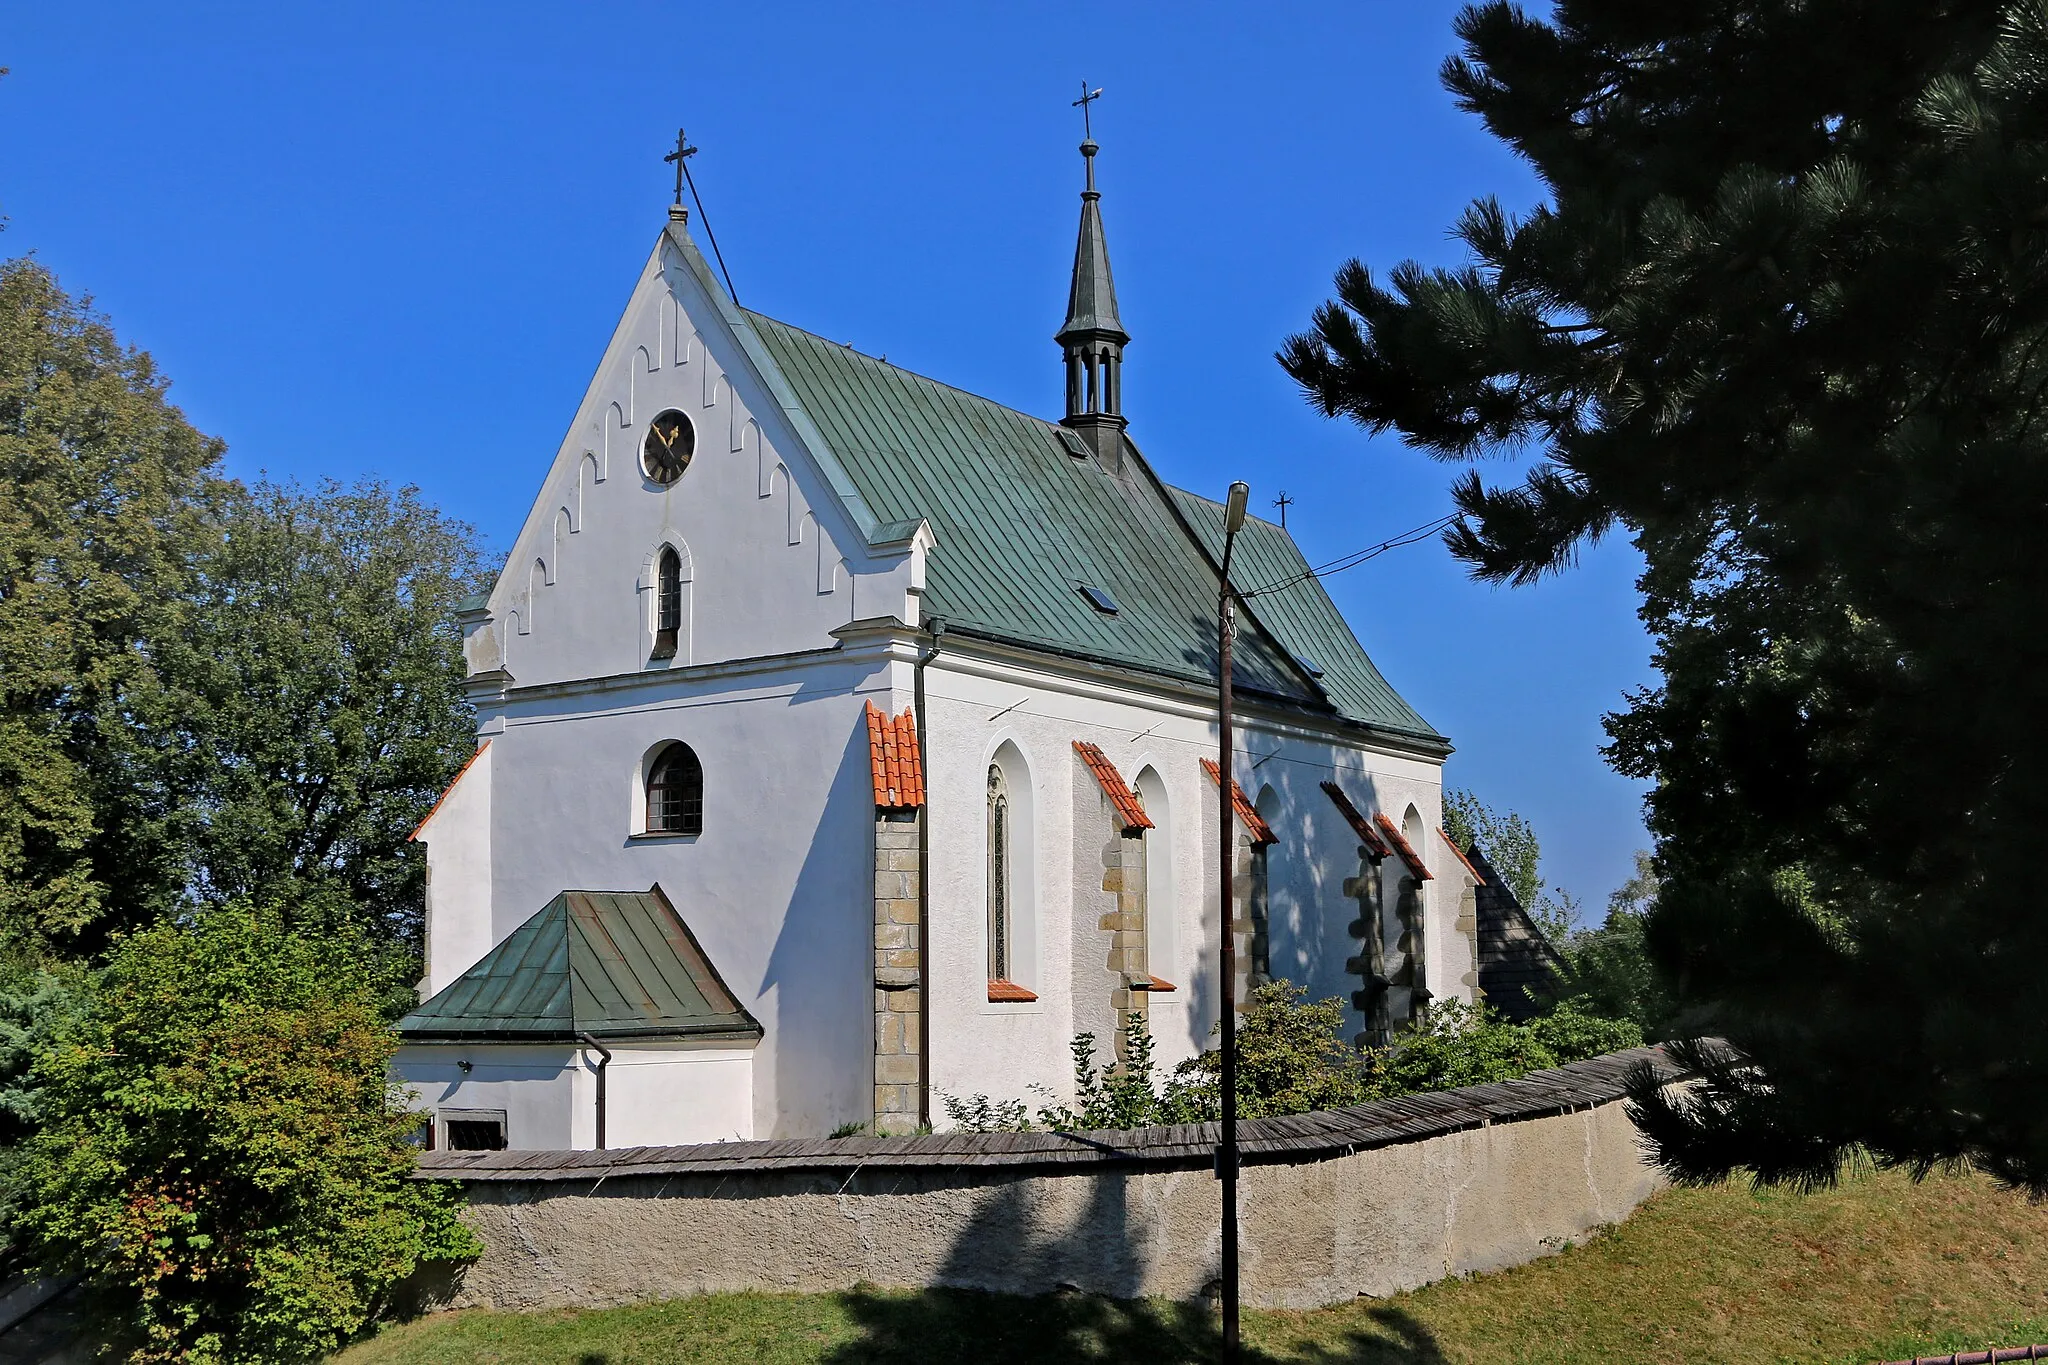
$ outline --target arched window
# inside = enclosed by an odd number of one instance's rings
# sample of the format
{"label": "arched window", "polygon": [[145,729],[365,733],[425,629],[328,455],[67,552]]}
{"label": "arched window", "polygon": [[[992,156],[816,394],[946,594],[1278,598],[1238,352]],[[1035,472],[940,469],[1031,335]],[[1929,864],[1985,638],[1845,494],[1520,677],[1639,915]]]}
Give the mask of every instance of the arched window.
{"label": "arched window", "polygon": [[651,833],[701,834],[703,827],[703,771],[699,759],[687,744],[673,743],[663,750],[650,769],[646,789],[647,831]]}
{"label": "arched window", "polygon": [[657,565],[657,605],[656,636],[653,654],[654,658],[673,658],[677,652],[682,608],[681,570],[680,557],[673,546],[664,546],[660,552]]}
{"label": "arched window", "polygon": [[[1172,813],[1163,778],[1149,765],[1139,772],[1134,788],[1153,827],[1144,832],[1145,858],[1145,933],[1147,973],[1155,979],[1153,990],[1160,991],[1163,983],[1176,989],[1183,978],[1180,964],[1178,910],[1174,886]],[[1151,1002],[1156,1007],[1163,999],[1174,1004],[1181,997],[1156,995]]]}
{"label": "arched window", "polygon": [[1000,764],[990,764],[987,777],[988,872],[988,978],[993,981],[1010,980],[1012,939],[1011,874],[1011,814],[1007,782]]}

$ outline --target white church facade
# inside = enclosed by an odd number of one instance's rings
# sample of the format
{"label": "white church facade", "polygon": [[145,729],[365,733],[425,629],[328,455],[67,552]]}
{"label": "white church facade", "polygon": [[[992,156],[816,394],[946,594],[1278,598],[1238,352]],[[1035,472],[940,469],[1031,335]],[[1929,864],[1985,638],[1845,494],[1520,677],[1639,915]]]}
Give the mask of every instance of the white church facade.
{"label": "white church facade", "polygon": [[1237,934],[1240,990],[1278,976],[1347,1002],[1360,1040],[1384,1039],[1423,1000],[1477,995],[1476,872],[1440,832],[1441,766],[1451,747],[1386,683],[1282,527],[1253,518],[1238,537],[1233,577],[1240,586],[1299,580],[1241,607],[1236,642],[1234,921],[1220,923],[1215,619],[1223,510],[1169,483],[1131,440],[1120,402],[1124,345],[1093,178],[1093,141],[1067,319],[1058,336],[1067,368],[1065,417],[1043,421],[735,306],[673,209],[496,585],[460,614],[480,748],[418,831],[429,869],[426,976],[394,1067],[447,1145],[583,1149],[944,1126],[943,1096],[1067,1094],[1075,1034],[1111,1039],[1130,1012],[1143,1012],[1167,1066],[1212,1044],[1222,933]]}

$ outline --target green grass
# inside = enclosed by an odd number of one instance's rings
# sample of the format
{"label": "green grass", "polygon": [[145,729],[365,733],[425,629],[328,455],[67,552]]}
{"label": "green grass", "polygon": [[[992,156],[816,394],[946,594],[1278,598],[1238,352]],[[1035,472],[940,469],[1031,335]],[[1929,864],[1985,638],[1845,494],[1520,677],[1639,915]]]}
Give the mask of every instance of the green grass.
{"label": "green grass", "polygon": [[[1899,1175],[1879,1175],[1813,1197],[1735,1187],[1668,1191],[1627,1221],[1557,1255],[1509,1271],[1441,1283],[1409,1294],[1312,1311],[1247,1313],[1248,1359],[1301,1365],[1432,1365],[1436,1362],[1569,1361],[1857,1362],[2048,1340],[2048,1211],[1979,1177],[1935,1177],[1916,1187]],[[857,1291],[820,1295],[716,1295],[606,1311],[446,1314],[390,1329],[344,1354],[336,1365],[660,1365],[737,1361],[750,1365],[861,1365],[896,1362],[1026,1365],[1058,1361],[1174,1362],[1216,1359],[1213,1319],[1198,1306],[1066,1296],[1031,1299],[958,1291]]]}

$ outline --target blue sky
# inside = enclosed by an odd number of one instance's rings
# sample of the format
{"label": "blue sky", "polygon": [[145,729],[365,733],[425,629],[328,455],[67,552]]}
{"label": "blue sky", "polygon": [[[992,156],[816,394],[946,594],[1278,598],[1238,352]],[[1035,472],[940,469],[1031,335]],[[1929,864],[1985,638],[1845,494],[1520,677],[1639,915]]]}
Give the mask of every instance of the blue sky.
{"label": "blue sky", "polygon": [[[1336,557],[1442,514],[1453,469],[1310,411],[1271,357],[1286,334],[1303,328],[1342,260],[1457,262],[1445,230],[1472,197],[1494,193],[1513,209],[1537,201],[1534,178],[1440,91],[1435,71],[1455,45],[1447,0],[1374,0],[1333,6],[443,4],[14,6],[0,39],[1,253],[33,252],[160,362],[190,418],[229,442],[232,473],[409,481],[502,547],[511,541],[664,217],[671,175],[660,159],[680,123],[702,150],[692,169],[743,303],[1029,412],[1057,415],[1061,380],[1056,346],[1078,206],[1079,83],[1106,88],[1096,112],[1101,190],[1128,347],[1125,401],[1133,436],[1169,480],[1214,495],[1244,476],[1261,511],[1282,487],[1296,499],[1288,522],[1313,563]],[[1389,553],[1328,583],[1388,677],[1458,746],[1447,778],[1532,819],[1543,840],[1546,874],[1597,910],[1643,844],[1639,790],[1601,765],[1599,717],[1651,676],[1626,543],[1595,548],[1576,572],[1527,590],[1476,586],[1434,541]]]}

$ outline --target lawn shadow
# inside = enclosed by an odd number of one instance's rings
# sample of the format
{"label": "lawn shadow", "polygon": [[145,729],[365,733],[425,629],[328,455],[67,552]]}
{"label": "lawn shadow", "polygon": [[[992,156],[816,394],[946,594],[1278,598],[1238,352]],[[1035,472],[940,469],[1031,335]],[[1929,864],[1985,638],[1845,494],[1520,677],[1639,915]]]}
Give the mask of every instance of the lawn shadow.
{"label": "lawn shadow", "polygon": [[[1081,1206],[1066,1205],[1036,1182],[1019,1182],[991,1192],[951,1245],[935,1278],[942,1287],[918,1291],[855,1289],[841,1299],[861,1335],[821,1356],[823,1365],[972,1362],[976,1365],[1042,1365],[1049,1360],[1167,1365],[1220,1359],[1220,1320],[1213,1298],[1184,1302],[1136,1297],[1146,1289],[1153,1248],[1130,1235],[1134,1172],[1111,1165],[1095,1173]],[[1247,1346],[1241,1358],[1256,1365],[1439,1365],[1446,1359],[1426,1327],[1398,1309],[1382,1305],[1368,1314],[1374,1328],[1276,1353]]]}
{"label": "lawn shadow", "polygon": [[[856,1289],[842,1298],[864,1335],[821,1356],[822,1365],[968,1365],[1043,1365],[1050,1361],[1129,1362],[1133,1365],[1177,1365],[1220,1360],[1221,1342],[1218,1316],[1212,1304],[1118,1299],[1074,1292],[1032,1297],[959,1289],[935,1289],[912,1293]],[[1400,1309],[1384,1307],[1369,1311],[1378,1332],[1353,1331],[1337,1342],[1278,1349],[1247,1343],[1240,1355],[1246,1365],[1442,1365],[1447,1359],[1428,1329]]]}

